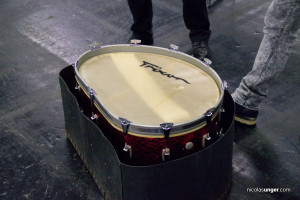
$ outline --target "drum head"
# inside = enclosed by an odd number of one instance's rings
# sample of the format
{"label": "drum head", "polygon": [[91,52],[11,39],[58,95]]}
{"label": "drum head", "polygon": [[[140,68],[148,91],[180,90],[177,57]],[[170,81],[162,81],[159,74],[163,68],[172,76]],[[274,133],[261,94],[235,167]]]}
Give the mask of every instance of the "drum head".
{"label": "drum head", "polygon": [[115,116],[125,118],[134,123],[149,126],[157,126],[161,123],[166,122],[171,122],[175,124],[179,124],[187,122],[200,117],[209,109],[216,106],[220,98],[220,89],[212,77],[199,67],[177,58],[165,55],[152,53],[136,52],[111,52],[94,56],[84,61],[78,69],[79,75],[89,87],[95,91],[97,97],[106,109]]}

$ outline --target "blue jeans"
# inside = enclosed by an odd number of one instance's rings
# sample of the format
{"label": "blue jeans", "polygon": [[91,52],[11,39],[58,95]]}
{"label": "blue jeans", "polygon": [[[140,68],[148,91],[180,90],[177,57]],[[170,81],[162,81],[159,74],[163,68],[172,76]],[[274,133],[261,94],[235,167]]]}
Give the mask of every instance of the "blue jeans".
{"label": "blue jeans", "polygon": [[252,70],[243,78],[239,86],[232,95],[235,102],[242,106],[252,110],[258,110],[258,107],[262,100],[266,98],[270,80],[274,79],[283,69],[288,59],[291,48],[296,38],[296,33],[300,26],[300,0],[273,0],[268,9],[264,21],[265,25],[263,30],[264,36],[256,56]]}

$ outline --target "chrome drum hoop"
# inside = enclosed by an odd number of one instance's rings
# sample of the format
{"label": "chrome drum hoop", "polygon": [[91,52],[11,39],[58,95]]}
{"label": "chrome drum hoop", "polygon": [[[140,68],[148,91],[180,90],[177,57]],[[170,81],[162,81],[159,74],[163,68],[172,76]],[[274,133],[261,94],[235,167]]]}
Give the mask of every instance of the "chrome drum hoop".
{"label": "chrome drum hoop", "polygon": [[[83,63],[89,59],[102,54],[118,52],[135,52],[148,53],[167,56],[174,58],[176,58],[189,63],[199,68],[209,75],[215,82],[219,90],[220,94],[219,100],[215,106],[212,114],[213,118],[217,116],[222,106],[224,94],[224,90],[222,87],[222,81],[218,74],[209,66],[205,63],[193,57],[181,52],[168,49],[160,47],[150,46],[138,45],[120,44],[122,45],[111,45],[103,46],[99,48],[94,50],[88,51],[81,55],[75,63],[74,68],[75,73],[75,77],[79,85],[87,95],[90,99],[89,92],[89,87],[87,83],[81,78],[79,73],[79,69]],[[174,124],[171,131],[170,136],[171,137],[184,132],[190,132],[201,128],[206,125],[205,116],[203,114],[199,116],[199,117],[189,121],[182,123]],[[150,136],[155,136],[162,137],[162,131],[160,125],[154,126],[149,126],[132,122],[127,133],[132,134],[137,134],[145,137]],[[120,116],[116,116],[105,107],[99,98],[95,95],[94,103],[104,117],[118,130],[122,130],[122,128],[119,119]]]}

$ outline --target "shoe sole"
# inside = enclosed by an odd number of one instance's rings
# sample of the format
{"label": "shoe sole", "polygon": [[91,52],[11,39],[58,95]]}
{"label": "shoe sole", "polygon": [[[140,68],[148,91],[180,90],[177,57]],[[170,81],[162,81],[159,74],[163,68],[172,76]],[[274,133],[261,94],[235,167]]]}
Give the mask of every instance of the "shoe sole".
{"label": "shoe sole", "polygon": [[256,118],[250,118],[244,119],[246,118],[240,118],[239,116],[236,116],[234,117],[235,121],[236,121],[242,124],[249,125],[247,126],[252,126],[256,125]]}

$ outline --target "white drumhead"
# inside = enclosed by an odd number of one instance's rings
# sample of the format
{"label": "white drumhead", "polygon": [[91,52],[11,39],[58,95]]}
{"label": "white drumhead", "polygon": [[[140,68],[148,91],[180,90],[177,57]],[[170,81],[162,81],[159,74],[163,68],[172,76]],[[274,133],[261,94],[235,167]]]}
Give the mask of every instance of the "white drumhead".
{"label": "white drumhead", "polygon": [[166,122],[171,122],[175,124],[180,124],[198,118],[209,109],[215,106],[220,98],[220,91],[215,81],[206,73],[201,69],[189,63],[173,57],[151,53],[135,52],[112,52],[94,56],[82,63],[79,69],[79,74],[86,84],[95,91],[97,97],[109,112],[118,117],[123,117],[136,124],[140,124],[150,126],[157,126],[161,123]]}

